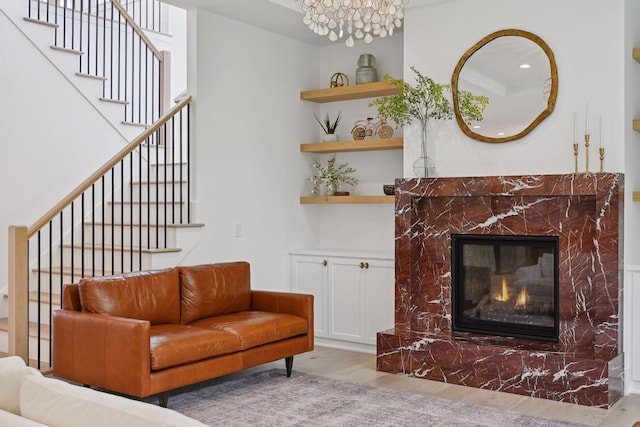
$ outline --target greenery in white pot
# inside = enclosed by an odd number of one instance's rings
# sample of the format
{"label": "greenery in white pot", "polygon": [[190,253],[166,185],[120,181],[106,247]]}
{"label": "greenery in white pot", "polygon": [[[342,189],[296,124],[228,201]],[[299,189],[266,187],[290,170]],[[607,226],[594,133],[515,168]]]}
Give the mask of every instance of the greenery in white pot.
{"label": "greenery in white pot", "polygon": [[356,171],[347,163],[341,164],[336,166],[336,154],[334,154],[328,159],[326,167],[324,166],[314,159],[313,164],[314,168],[317,170],[317,174],[312,178],[313,187],[312,192],[313,196],[318,196],[320,192],[320,187],[324,184],[324,189],[323,196],[333,195],[338,190],[340,189],[342,184],[346,184],[354,186],[358,184],[359,182],[358,178],[350,175]]}
{"label": "greenery in white pot", "polygon": [[341,118],[341,112],[339,112],[335,120],[331,120],[328,113],[325,116],[324,120],[322,121],[314,114],[315,119],[321,127],[325,134],[325,137],[323,137],[324,142],[331,141],[338,141],[338,136],[336,132],[337,127],[340,122]]}
{"label": "greenery in white pot", "polygon": [[[430,159],[427,155],[427,128],[429,120],[451,120],[454,116],[454,111],[448,96],[451,91],[451,85],[444,85],[436,83],[430,78],[421,74],[415,67],[411,66],[411,70],[416,74],[416,87],[412,86],[402,80],[396,79],[387,74],[383,79],[401,90],[400,94],[378,98],[368,105],[377,107],[378,115],[383,118],[392,120],[400,126],[412,124],[414,120],[419,120],[422,132],[421,156],[414,164],[414,171],[418,177],[428,177],[431,165]],[[470,92],[464,91],[458,91],[459,113],[465,122],[479,121],[483,120],[483,113],[489,101],[487,97],[474,95]]]}

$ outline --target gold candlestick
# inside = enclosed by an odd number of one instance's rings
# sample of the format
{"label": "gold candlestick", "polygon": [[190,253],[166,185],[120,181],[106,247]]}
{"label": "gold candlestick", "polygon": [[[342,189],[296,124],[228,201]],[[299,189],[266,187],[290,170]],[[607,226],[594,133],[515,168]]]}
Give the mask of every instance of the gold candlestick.
{"label": "gold candlestick", "polygon": [[578,147],[579,147],[578,143],[574,143],[573,146],[573,150],[575,166],[575,173],[578,173]]}
{"label": "gold candlestick", "polygon": [[605,148],[601,147],[599,148],[600,160],[600,172],[604,172],[603,165],[604,158],[605,154]]}
{"label": "gold candlestick", "polygon": [[590,136],[589,134],[585,134],[585,145],[586,151],[585,155],[586,161],[586,168],[585,173],[589,173],[589,146]]}

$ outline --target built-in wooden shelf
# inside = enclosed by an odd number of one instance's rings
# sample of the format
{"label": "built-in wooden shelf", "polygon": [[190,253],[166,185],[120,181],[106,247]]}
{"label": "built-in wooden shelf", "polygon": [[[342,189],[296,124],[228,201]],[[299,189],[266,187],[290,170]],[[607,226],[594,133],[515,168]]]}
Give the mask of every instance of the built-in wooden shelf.
{"label": "built-in wooden shelf", "polygon": [[634,59],[639,63],[640,63],[640,48],[634,48],[632,54]]}
{"label": "built-in wooden shelf", "polygon": [[635,202],[640,202],[640,191],[634,191],[632,194],[632,200]]}
{"label": "built-in wooden shelf", "polygon": [[319,196],[315,197],[311,196],[304,196],[300,197],[300,203],[303,204],[393,204],[395,200],[395,196],[379,195],[372,195],[368,196]]}
{"label": "built-in wooden shelf", "polygon": [[633,129],[638,132],[640,132],[640,119],[635,119],[637,120],[633,120]]}
{"label": "built-in wooden shelf", "polygon": [[397,138],[374,139],[328,142],[301,144],[300,149],[301,152],[315,153],[329,153],[348,152],[367,151],[382,150],[403,149],[403,137],[395,137]]}
{"label": "built-in wooden shelf", "polygon": [[305,91],[300,92],[300,99],[320,103],[358,99],[394,95],[400,93],[400,90],[388,82],[377,82],[355,85]]}

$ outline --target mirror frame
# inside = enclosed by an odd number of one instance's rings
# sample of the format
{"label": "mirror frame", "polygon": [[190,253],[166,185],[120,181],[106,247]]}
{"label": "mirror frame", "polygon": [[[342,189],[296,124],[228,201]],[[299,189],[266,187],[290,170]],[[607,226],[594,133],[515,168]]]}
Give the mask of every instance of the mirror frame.
{"label": "mirror frame", "polygon": [[[454,110],[457,123],[462,131],[469,137],[476,140],[492,143],[500,143],[520,139],[529,133],[541,122],[553,112],[557,98],[558,86],[558,82],[557,67],[553,53],[547,44],[539,37],[529,32],[515,29],[505,29],[493,33],[485,37],[473,46],[461,57],[454,70],[451,84]],[[480,49],[487,44],[497,38],[506,36],[512,36],[523,37],[535,43],[542,49],[549,59],[551,78],[551,90],[546,109],[541,112],[524,130],[517,134],[498,138],[494,138],[486,136],[473,132],[463,120],[459,112],[458,93],[458,81],[461,70],[469,58]]]}

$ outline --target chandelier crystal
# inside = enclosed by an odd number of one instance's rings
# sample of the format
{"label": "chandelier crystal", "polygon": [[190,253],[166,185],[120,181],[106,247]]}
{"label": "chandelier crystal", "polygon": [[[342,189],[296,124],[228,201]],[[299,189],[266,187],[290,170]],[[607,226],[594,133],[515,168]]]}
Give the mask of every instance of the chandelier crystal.
{"label": "chandelier crystal", "polygon": [[322,36],[327,36],[333,42],[346,36],[345,42],[348,47],[352,47],[357,39],[362,39],[366,43],[372,43],[374,35],[382,38],[392,35],[395,28],[401,27],[404,14],[404,0],[298,0],[304,14],[303,22],[315,33]]}

